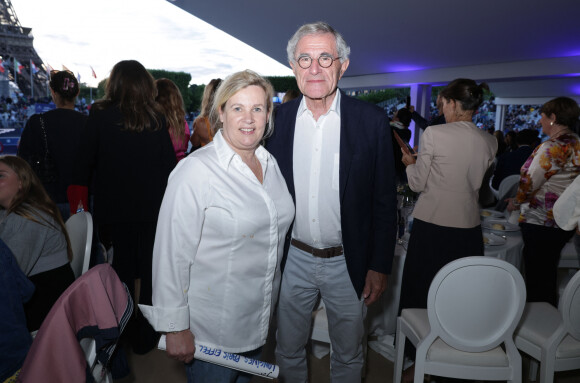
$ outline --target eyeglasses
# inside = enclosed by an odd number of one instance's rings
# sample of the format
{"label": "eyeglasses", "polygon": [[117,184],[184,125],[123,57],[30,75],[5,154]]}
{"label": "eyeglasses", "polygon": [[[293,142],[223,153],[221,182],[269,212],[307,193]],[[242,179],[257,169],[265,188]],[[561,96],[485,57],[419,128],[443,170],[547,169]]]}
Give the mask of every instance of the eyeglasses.
{"label": "eyeglasses", "polygon": [[[340,57],[333,58],[332,56],[328,55],[320,55],[317,60],[320,67],[325,68],[331,67],[334,61],[340,59]],[[307,55],[303,55],[298,57],[296,61],[302,69],[309,69],[312,64],[313,58]]]}

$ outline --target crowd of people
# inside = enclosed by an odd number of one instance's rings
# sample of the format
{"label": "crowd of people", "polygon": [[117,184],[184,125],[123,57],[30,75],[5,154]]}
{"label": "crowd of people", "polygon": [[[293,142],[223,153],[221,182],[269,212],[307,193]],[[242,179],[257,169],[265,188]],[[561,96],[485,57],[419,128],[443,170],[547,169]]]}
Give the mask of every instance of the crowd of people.
{"label": "crowd of people", "polygon": [[[541,117],[539,112],[541,105],[506,105],[505,117],[502,132],[506,134],[511,131],[516,132],[526,129],[540,129],[539,121]],[[497,130],[495,129],[496,121],[496,113],[497,107],[493,98],[488,98],[483,100],[477,112],[474,114],[473,121],[479,128],[486,130],[492,133]],[[388,115],[392,116],[401,108],[405,105],[405,100],[399,99],[393,99],[384,103],[383,108]],[[430,102],[429,109],[431,120],[435,120],[441,118],[442,114],[437,105],[437,100]]]}
{"label": "crowd of people", "polygon": [[[580,172],[580,139],[572,130],[578,122],[580,109],[574,100],[560,96],[536,110],[546,141],[540,144],[537,131],[522,128],[515,136],[492,135],[476,123],[477,112],[492,108],[483,98],[488,85],[462,78],[450,82],[437,96],[433,118],[427,121],[410,106],[398,109],[390,122],[383,109],[349,96],[338,88],[338,82],[348,68],[350,48],[340,33],[322,21],[301,26],[287,43],[287,56],[301,92],[275,108],[273,87],[265,78],[248,69],[211,82],[204,91],[201,115],[194,121],[192,137],[178,87],[168,79],[155,80],[140,62],[122,60],[113,67],[102,99],[93,103],[88,116],[75,108],[80,84],[68,70],[51,72],[51,98],[57,108],[48,112],[28,115],[17,156],[0,156],[0,247],[3,265],[17,265],[22,274],[9,292],[28,303],[5,302],[1,312],[12,310],[5,320],[20,330],[37,331],[56,299],[75,280],[69,263],[73,255],[64,220],[82,210],[91,211],[99,250],[114,254],[111,264],[136,304],[122,343],[140,355],[151,351],[165,334],[167,355],[184,363],[188,382],[250,382],[249,374],[195,359],[196,343],[259,360],[273,320],[277,321],[275,358],[283,382],[308,381],[307,345],[313,311],[320,299],[325,304],[332,347],[330,375],[335,382],[360,382],[364,364],[365,319],[368,307],[378,301],[386,288],[393,261],[397,234],[397,185],[405,184],[418,195],[402,279],[400,310],[426,307],[430,282],[445,264],[460,257],[484,255],[480,216],[482,185],[496,186],[508,175],[521,174],[520,182],[506,209],[519,212],[529,299],[557,304],[555,275],[559,251],[571,237],[579,217],[566,215],[561,228],[553,206]],[[18,355],[0,362],[0,382],[17,374],[31,342],[26,331],[14,331],[9,338]],[[411,120],[423,131],[418,147],[411,147]],[[16,115],[27,109],[8,103]]]}
{"label": "crowd of people", "polygon": [[[24,127],[26,122],[33,114],[37,113],[37,108],[47,107],[48,108],[53,108],[56,106],[50,96],[31,99],[23,97],[16,97],[16,98],[0,96],[0,128],[9,128],[20,129]],[[75,98],[74,110],[87,115],[89,114],[89,105],[84,99],[78,100]]]}

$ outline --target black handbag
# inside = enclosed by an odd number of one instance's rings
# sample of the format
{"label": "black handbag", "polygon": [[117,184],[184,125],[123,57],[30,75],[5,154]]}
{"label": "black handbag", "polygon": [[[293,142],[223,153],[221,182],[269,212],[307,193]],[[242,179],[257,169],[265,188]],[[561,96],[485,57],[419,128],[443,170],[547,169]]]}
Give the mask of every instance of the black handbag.
{"label": "black handbag", "polygon": [[35,156],[32,161],[32,167],[35,172],[43,184],[48,184],[56,182],[57,178],[58,178],[57,169],[53,159],[49,151],[46,131],[42,115],[39,116],[40,121],[40,125],[42,133],[43,138],[44,154],[43,156]]}

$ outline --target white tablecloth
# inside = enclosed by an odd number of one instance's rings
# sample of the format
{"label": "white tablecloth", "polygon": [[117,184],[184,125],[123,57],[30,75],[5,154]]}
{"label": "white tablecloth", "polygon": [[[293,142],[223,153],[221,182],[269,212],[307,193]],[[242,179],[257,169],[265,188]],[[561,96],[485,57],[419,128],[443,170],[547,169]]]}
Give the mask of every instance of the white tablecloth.
{"label": "white tablecloth", "polygon": [[521,271],[523,267],[522,264],[522,259],[523,239],[520,231],[506,232],[491,231],[483,228],[483,232],[488,234],[492,232],[506,237],[506,242],[504,245],[496,246],[486,246],[484,252],[485,256],[490,256],[504,260],[514,265],[517,269]]}

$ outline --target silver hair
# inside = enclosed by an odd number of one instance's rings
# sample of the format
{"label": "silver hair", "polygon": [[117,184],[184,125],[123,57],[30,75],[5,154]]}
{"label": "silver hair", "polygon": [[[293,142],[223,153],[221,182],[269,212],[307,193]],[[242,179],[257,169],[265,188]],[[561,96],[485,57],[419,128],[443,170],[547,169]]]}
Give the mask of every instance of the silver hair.
{"label": "silver hair", "polygon": [[287,57],[289,62],[295,62],[296,47],[301,38],[309,35],[330,33],[335,37],[337,53],[340,58],[340,62],[343,63],[349,58],[350,52],[350,48],[340,33],[333,28],[326,22],[316,22],[314,23],[305,24],[298,29],[288,42],[287,49]]}

